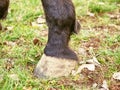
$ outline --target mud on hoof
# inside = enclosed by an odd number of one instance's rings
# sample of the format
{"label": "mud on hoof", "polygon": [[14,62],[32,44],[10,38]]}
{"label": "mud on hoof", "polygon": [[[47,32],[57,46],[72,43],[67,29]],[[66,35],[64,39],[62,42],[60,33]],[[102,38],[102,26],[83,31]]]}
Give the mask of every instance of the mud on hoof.
{"label": "mud on hoof", "polygon": [[55,78],[63,76],[67,76],[70,75],[71,71],[77,66],[77,61],[75,60],[62,59],[48,56],[47,57],[44,53],[41,59],[38,63],[34,71],[34,75],[39,78]]}

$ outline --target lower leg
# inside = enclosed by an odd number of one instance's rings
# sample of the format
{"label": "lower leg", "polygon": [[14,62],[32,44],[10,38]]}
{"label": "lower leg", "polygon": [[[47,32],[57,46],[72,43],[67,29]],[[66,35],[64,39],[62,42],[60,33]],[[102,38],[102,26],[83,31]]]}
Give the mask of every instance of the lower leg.
{"label": "lower leg", "polygon": [[69,48],[68,44],[70,37],[70,33],[71,33],[68,27],[63,29],[63,27],[61,31],[60,28],[53,26],[53,28],[51,29],[49,29],[48,41],[46,46],[44,50],[44,53],[48,56],[52,56],[53,57],[67,59],[74,60],[78,60],[78,59],[75,53]]}
{"label": "lower leg", "polygon": [[35,76],[40,77],[56,77],[65,76],[69,75],[72,70],[74,69],[77,64],[77,60],[78,60],[77,56],[68,46],[69,41],[70,37],[70,35],[74,32],[75,32],[76,21],[75,16],[75,10],[73,5],[71,1],[72,0],[42,0],[43,7],[45,12],[46,19],[49,31],[48,40],[47,44],[44,51],[44,54],[39,62],[36,67],[34,73]]}

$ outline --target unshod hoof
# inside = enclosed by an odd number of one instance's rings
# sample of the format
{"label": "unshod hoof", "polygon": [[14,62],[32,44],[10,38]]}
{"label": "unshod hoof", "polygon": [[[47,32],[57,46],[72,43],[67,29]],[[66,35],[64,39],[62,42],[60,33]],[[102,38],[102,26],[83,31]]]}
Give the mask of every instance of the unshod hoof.
{"label": "unshod hoof", "polygon": [[75,60],[62,59],[54,57],[48,56],[47,57],[44,53],[43,56],[42,56],[40,61],[38,63],[34,71],[34,75],[39,78],[55,78],[63,76],[67,76],[70,75],[71,71],[77,66],[77,61]]}

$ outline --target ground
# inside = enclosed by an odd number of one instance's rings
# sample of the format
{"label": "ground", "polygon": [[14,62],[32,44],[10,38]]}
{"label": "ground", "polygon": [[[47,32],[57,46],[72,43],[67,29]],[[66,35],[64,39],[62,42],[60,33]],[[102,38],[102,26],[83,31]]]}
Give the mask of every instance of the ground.
{"label": "ground", "polygon": [[8,15],[5,21],[1,21],[4,27],[4,29],[0,31],[0,90],[97,90],[92,87],[94,83],[100,83],[104,80],[106,80],[110,90],[120,90],[120,82],[112,80],[112,76],[115,72],[119,72],[120,68],[120,0],[73,0],[76,7],[77,18],[81,23],[81,30],[79,34],[71,36],[70,47],[78,54],[79,58],[79,62],[88,60],[94,58],[95,56],[101,65],[101,69],[97,69],[96,71],[92,72],[88,72],[86,69],[82,71],[83,78],[80,73],[74,76],[64,77],[55,79],[43,80],[38,79],[33,76],[33,71],[36,65],[43,53],[43,50],[47,41],[47,36],[48,32],[44,17],[42,6],[40,0],[10,0],[11,2]]}

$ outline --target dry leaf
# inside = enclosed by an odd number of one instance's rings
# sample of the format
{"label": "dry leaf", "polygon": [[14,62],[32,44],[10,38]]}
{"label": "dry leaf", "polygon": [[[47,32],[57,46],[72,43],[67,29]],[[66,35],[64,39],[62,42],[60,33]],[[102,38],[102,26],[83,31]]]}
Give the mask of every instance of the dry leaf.
{"label": "dry leaf", "polygon": [[97,66],[100,66],[100,64],[96,57],[93,57],[93,59],[90,59],[86,61],[86,63],[93,64]]}
{"label": "dry leaf", "polygon": [[46,22],[46,20],[44,18],[40,17],[38,17],[37,22],[38,24],[42,24]]}
{"label": "dry leaf", "polygon": [[113,74],[113,79],[118,80],[120,80],[120,72],[117,72]]}
{"label": "dry leaf", "polygon": [[106,81],[104,80],[102,85],[101,86],[99,90],[109,90],[108,86]]}
{"label": "dry leaf", "polygon": [[93,64],[85,64],[81,65],[78,69],[77,72],[76,72],[72,75],[75,75],[79,73],[81,73],[82,70],[86,68],[91,71],[94,71],[95,69],[95,65]]}
{"label": "dry leaf", "polygon": [[9,78],[15,81],[19,81],[18,75],[16,74],[11,74],[7,76],[9,77]]}

